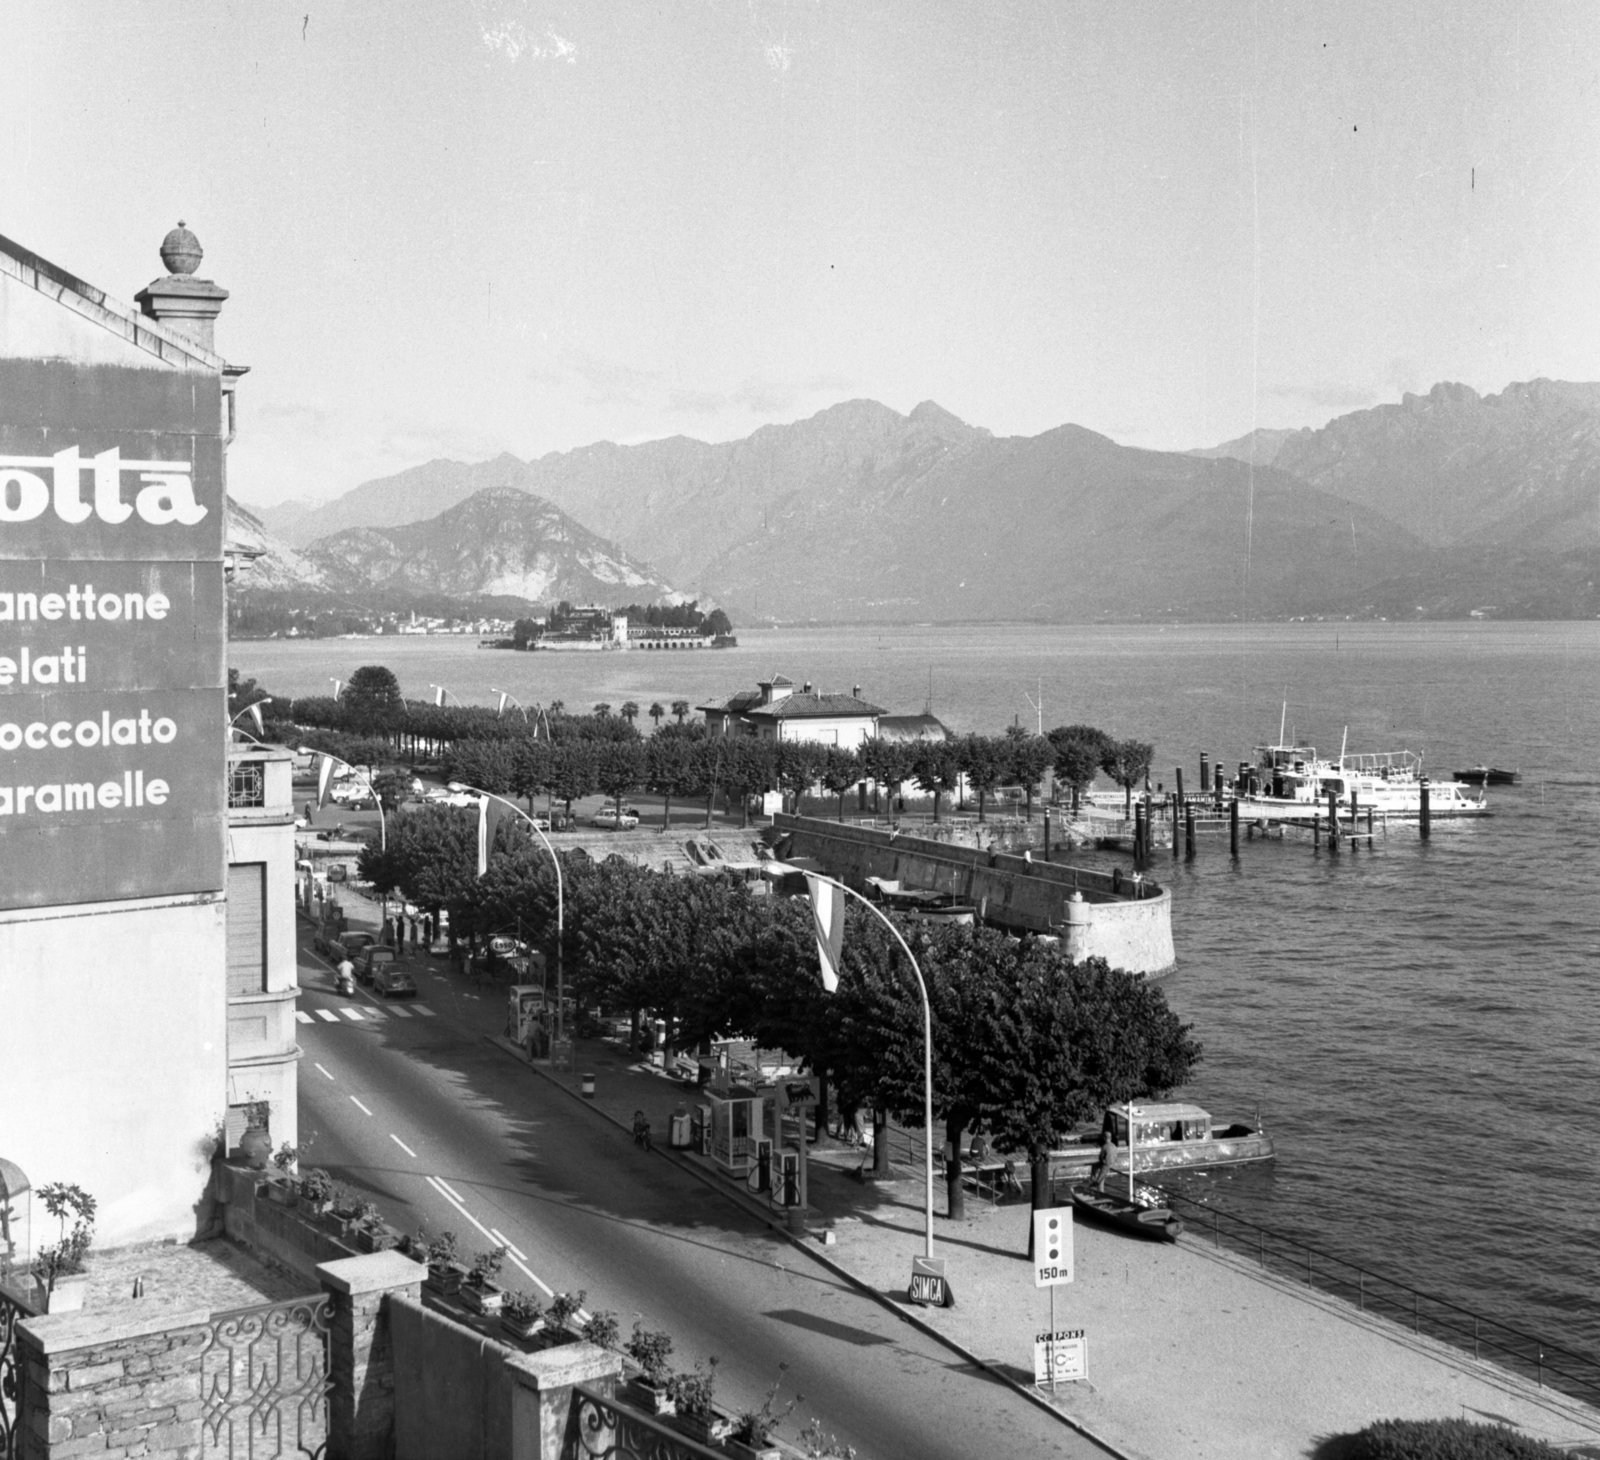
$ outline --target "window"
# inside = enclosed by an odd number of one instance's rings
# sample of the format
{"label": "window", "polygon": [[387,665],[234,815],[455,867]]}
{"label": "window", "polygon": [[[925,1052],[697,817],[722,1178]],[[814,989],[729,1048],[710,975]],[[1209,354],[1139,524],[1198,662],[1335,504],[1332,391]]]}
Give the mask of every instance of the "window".
{"label": "window", "polygon": [[266,988],[266,863],[231,864],[228,869],[227,936],[227,990],[229,998],[265,992]]}
{"label": "window", "polygon": [[264,764],[258,761],[235,761],[230,766],[230,775],[228,804],[230,808],[252,808],[265,806]]}

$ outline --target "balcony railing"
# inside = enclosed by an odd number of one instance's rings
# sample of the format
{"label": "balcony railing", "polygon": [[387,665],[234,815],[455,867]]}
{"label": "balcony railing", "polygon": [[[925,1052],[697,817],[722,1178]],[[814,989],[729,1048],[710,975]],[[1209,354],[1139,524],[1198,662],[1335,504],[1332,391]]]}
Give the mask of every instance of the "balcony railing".
{"label": "balcony railing", "polygon": [[228,804],[230,809],[251,808],[261,808],[266,806],[266,781],[264,764],[258,761],[235,761],[230,766]]}

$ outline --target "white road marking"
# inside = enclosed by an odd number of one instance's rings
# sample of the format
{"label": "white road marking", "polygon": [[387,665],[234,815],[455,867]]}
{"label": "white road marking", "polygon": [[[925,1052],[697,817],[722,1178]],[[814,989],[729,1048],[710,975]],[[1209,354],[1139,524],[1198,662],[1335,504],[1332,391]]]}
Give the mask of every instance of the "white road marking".
{"label": "white road marking", "polygon": [[425,1006],[419,1005],[415,1006],[416,1013],[425,1017],[437,1017],[435,1011]]}
{"label": "white road marking", "polygon": [[[497,1242],[496,1234],[479,1222],[454,1194],[438,1178],[430,1177],[426,1179],[439,1190],[456,1208],[465,1217],[487,1238]],[[554,1290],[527,1267],[524,1262],[513,1255],[512,1259],[525,1275],[549,1297],[554,1297]]]}
{"label": "white road marking", "polygon": [[298,1022],[308,1024],[314,1022],[313,1017],[308,1011],[296,1009],[296,1018]]}
{"label": "white road marking", "polygon": [[315,1068],[320,1072],[331,1081],[336,1078],[319,1063],[315,1063]]}
{"label": "white road marking", "polygon": [[393,1017],[408,1019],[413,1017],[411,1011],[402,1007],[394,1007],[385,1011]]}
{"label": "white road marking", "polygon": [[338,1023],[338,1015],[333,1011],[326,1009],[320,1008],[316,1010],[318,1017],[328,1022]]}
{"label": "white road marking", "polygon": [[345,1007],[338,1010],[348,1019],[355,1022],[361,1022],[366,1017],[363,1011],[359,1009],[351,1007]]}
{"label": "white road marking", "polygon": [[506,1238],[498,1229],[491,1229],[493,1235],[501,1244],[505,1245],[510,1253],[519,1261],[526,1261],[526,1255]]}
{"label": "white road marking", "polygon": [[391,1133],[390,1137],[406,1154],[414,1159],[417,1158],[416,1153],[397,1136]]}
{"label": "white road marking", "polygon": [[367,1107],[357,1098],[352,1095],[351,1100],[363,1113],[370,1117],[373,1112]]}
{"label": "white road marking", "polygon": [[453,1201],[460,1202],[464,1199],[456,1191],[440,1178],[433,1177],[429,1179],[437,1184]]}

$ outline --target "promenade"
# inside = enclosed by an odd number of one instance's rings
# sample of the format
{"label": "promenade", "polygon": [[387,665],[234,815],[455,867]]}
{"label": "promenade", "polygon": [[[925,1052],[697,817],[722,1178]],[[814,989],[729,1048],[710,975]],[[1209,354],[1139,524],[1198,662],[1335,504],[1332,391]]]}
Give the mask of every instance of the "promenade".
{"label": "promenade", "polygon": [[[1075,1230],[1076,1282],[1056,1290],[1056,1327],[1086,1330],[1090,1378],[1062,1386],[1053,1400],[1032,1390],[1032,1337],[1049,1326],[1049,1294],[1034,1288],[1026,1258],[1027,1204],[993,1205],[969,1192],[967,1217],[956,1224],[939,1215],[935,1239],[958,1301],[950,1310],[910,1308],[904,1301],[912,1256],[922,1251],[922,1180],[917,1170],[885,1184],[856,1179],[863,1153],[824,1138],[812,1148],[807,1234],[796,1245],[953,1345],[955,1363],[976,1362],[1037,1397],[1016,1394],[1014,1403],[1053,1403],[1065,1421],[1131,1460],[1230,1457],[1253,1460],[1306,1456],[1337,1460],[1340,1439],[1378,1418],[1456,1417],[1508,1425],[1581,1454],[1600,1458],[1600,1411],[1268,1270],[1191,1230],[1175,1245],[1150,1244],[1081,1223]],[[573,1071],[558,1074],[503,1039],[505,1008],[500,990],[484,987],[455,1009],[534,1079],[552,1081],[571,1094],[573,1121],[611,1121],[626,1128],[640,1108],[652,1122],[658,1157],[696,1171],[710,1187],[781,1228],[784,1215],[695,1155],[666,1149],[670,1115],[693,1107],[697,1092],[607,1040],[577,1041]],[[442,957],[420,961],[462,995],[470,988]],[[578,1079],[587,1071],[596,1077],[595,1099],[582,1099]],[[943,1212],[943,1178],[936,1189],[936,1212]]]}
{"label": "promenade", "polygon": [[[1600,1411],[1278,1275],[1190,1233],[1174,1245],[1146,1243],[1081,1223],[1075,1229],[1076,1281],[1056,1292],[1056,1326],[1085,1329],[1089,1345],[1089,1381],[1062,1385],[1052,1402],[1065,1418],[1119,1454],[1141,1460],[1217,1457],[1246,1460],[1338,1455],[1337,1439],[1381,1418],[1456,1417],[1509,1424],[1529,1435],[1600,1458]],[[1026,1257],[1027,1204],[993,1206],[969,1193],[967,1218],[956,1224],[940,1216],[935,1236],[958,1301],[950,1310],[912,1308],[904,1302],[912,1255],[922,1252],[923,1186],[919,1171],[889,1183],[861,1183],[852,1173],[862,1153],[825,1140],[812,1149],[808,1235],[800,1245],[925,1324],[985,1366],[1031,1390],[1033,1335],[1049,1327],[1049,1295],[1033,1287]],[[730,1197],[784,1219],[698,1156],[664,1150],[670,1114],[693,1104],[694,1091],[603,1041],[579,1041],[577,1067],[569,1077],[535,1064],[533,1073],[568,1087],[590,1116],[628,1124],[637,1108],[647,1112],[664,1158],[694,1166]],[[596,1098],[586,1102],[576,1093],[582,1072],[596,1075]],[[824,1228],[836,1234],[831,1247],[818,1240]],[[942,1178],[934,1196],[943,1212]],[[507,1043],[507,1058],[524,1058]]]}

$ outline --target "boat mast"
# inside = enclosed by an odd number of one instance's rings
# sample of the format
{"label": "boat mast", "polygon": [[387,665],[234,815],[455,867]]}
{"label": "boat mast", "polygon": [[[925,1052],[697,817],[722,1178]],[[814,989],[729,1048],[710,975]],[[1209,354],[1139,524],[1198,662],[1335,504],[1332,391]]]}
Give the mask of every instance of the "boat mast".
{"label": "boat mast", "polygon": [[1339,760],[1339,768],[1341,772],[1343,771],[1348,737],[1348,724],[1344,728],[1343,736],[1341,742],[1341,752]]}
{"label": "boat mast", "polygon": [[1282,710],[1280,718],[1280,732],[1278,740],[1278,744],[1281,749],[1284,745],[1284,739],[1286,728],[1287,699],[1282,702]]}
{"label": "boat mast", "polygon": [[1129,1189],[1128,1194],[1130,1202],[1135,1201],[1134,1155],[1135,1151],[1135,1130],[1133,1113],[1134,1108],[1130,1097],[1128,1105],[1129,1161],[1128,1173]]}

